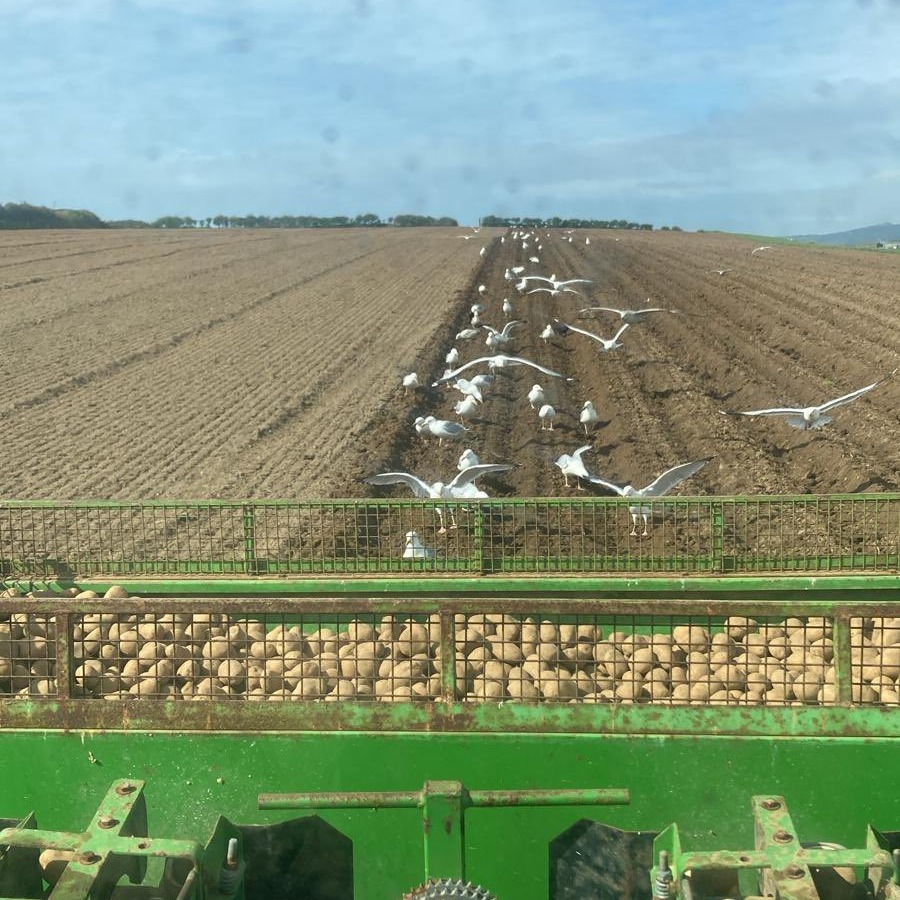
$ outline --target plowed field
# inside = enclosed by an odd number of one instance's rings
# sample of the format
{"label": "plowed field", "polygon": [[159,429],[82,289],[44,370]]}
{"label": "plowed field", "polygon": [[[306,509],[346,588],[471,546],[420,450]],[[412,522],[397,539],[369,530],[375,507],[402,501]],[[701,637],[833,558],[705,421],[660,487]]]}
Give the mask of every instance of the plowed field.
{"label": "plowed field", "polygon": [[[0,321],[6,341],[0,402],[7,427],[0,455],[0,495],[31,498],[294,497],[362,496],[376,492],[358,481],[364,475],[399,467],[431,480],[452,478],[461,447],[470,445],[484,461],[518,463],[517,470],[482,485],[500,495],[568,494],[552,459],[591,442],[585,463],[603,477],[643,485],[670,465],[710,455],[716,458],[690,482],[690,493],[818,493],[900,489],[900,376],[834,413],[834,422],[820,431],[798,432],[780,420],[723,417],[718,410],[819,403],[873,382],[900,365],[899,256],[785,245],[751,256],[753,241],[727,235],[624,232],[577,233],[570,244],[558,231],[527,250],[496,232],[463,242],[452,228],[368,231],[18,232],[0,234]],[[464,445],[424,444],[411,425],[416,414],[453,419],[454,389],[426,388],[404,396],[400,374],[415,369],[425,385],[440,375],[455,334],[465,326],[480,283],[485,285],[483,322],[502,326],[501,300],[509,296],[522,325],[508,350],[574,377],[570,383],[521,368],[504,370],[488,393]],[[574,333],[545,342],[538,335],[553,316],[610,338],[618,326],[612,314],[578,317],[581,306],[641,307],[650,304],[676,309],[628,329],[620,350],[600,354],[592,341]],[[583,296],[520,295],[502,276],[506,267],[521,264],[532,274],[591,278]],[[558,411],[554,431],[543,431],[524,397],[537,381]],[[576,417],[588,398],[600,412],[600,427],[586,439]],[[490,353],[480,336],[457,344],[462,362]],[[377,491],[404,496],[399,487]]]}

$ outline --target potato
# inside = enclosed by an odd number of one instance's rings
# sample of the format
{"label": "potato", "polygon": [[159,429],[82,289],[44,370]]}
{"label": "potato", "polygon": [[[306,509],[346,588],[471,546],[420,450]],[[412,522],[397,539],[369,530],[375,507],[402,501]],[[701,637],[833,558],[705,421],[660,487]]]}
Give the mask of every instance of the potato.
{"label": "potato", "polygon": [[708,631],[702,627],[694,625],[684,625],[674,627],[672,634],[675,645],[686,652],[698,651],[704,652],[709,648],[710,638]]}
{"label": "potato", "polygon": [[430,641],[428,628],[420,624],[409,624],[401,631],[395,646],[395,652],[404,657],[411,657],[417,654],[426,653],[430,647]]}
{"label": "potato", "polygon": [[112,585],[103,595],[104,599],[126,599],[130,597],[129,592],[119,585]]}

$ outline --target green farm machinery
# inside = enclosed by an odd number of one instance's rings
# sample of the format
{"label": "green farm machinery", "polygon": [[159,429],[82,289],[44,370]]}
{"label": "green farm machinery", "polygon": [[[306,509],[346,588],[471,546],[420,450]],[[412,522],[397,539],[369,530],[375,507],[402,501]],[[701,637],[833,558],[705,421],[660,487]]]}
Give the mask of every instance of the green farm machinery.
{"label": "green farm machinery", "polygon": [[[604,499],[95,502],[0,501],[0,898],[183,900],[209,898],[560,900],[705,900],[709,898],[900,899],[900,804],[888,782],[900,728],[900,494],[778,497],[686,497],[652,501],[648,536],[631,535],[628,500]],[[440,534],[438,509],[453,510],[456,527]]]}

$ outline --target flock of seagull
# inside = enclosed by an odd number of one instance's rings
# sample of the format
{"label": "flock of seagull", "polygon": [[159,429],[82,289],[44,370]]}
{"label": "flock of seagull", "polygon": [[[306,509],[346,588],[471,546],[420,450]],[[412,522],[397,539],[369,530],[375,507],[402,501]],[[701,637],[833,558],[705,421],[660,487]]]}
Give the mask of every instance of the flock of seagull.
{"label": "flock of seagull", "polygon": [[[461,441],[471,429],[467,423],[476,418],[499,373],[511,368],[527,367],[547,377],[571,382],[575,379],[526,357],[500,352],[516,339],[514,331],[526,322],[512,318],[515,304],[507,296],[500,308],[506,320],[502,327],[483,323],[487,286],[478,285],[479,302],[470,305],[469,324],[455,335],[460,344],[482,336],[490,353],[463,362],[460,350],[454,345],[445,356],[446,370],[430,384],[432,388],[447,385],[459,392],[460,399],[452,406],[458,421],[418,415],[413,424],[421,439],[436,438],[440,447],[446,441]],[[471,448],[466,448],[458,459],[456,474],[448,481],[431,482],[408,472],[382,472],[363,479],[368,485],[406,485],[417,498],[437,500],[478,500],[489,496],[474,484],[481,476],[505,473],[517,467],[512,464],[483,464]],[[706,457],[670,467],[643,488],[613,482],[589,472],[582,457],[593,448],[589,443],[559,457],[553,462],[560,470],[567,488],[571,477],[580,491],[584,482],[637,501],[661,498],[702,469],[713,457]],[[625,332],[652,317],[679,312],[665,307],[623,309],[601,306],[585,306],[578,311],[582,316],[599,312],[616,315],[621,324],[610,339],[554,316],[539,335],[546,343],[555,336],[580,335],[595,343],[599,352],[606,353],[620,349]],[[789,426],[804,430],[820,429],[833,420],[828,413],[874,390],[895,374],[896,370],[887,377],[819,405],[803,407],[777,407],[742,411],[721,410],[722,415],[782,417]],[[582,296],[583,286],[592,284],[591,279],[526,274],[524,265],[506,267],[503,278],[522,295],[545,294],[552,298],[568,295]],[[533,384],[525,399],[537,415],[541,430],[553,430],[556,413],[540,383]],[[550,234],[514,230],[500,238],[501,245],[508,239],[526,251],[532,244],[539,253]],[[647,537],[651,507],[640,502],[628,507],[632,520],[631,536],[637,536],[638,520],[644,524],[640,537]],[[578,417],[587,437],[599,424],[599,415],[592,401],[584,400]],[[424,548],[415,532],[407,535],[407,556],[434,554]],[[405,393],[422,387],[417,372],[409,372],[400,379]],[[443,508],[436,508],[441,534],[447,531]],[[453,508],[449,509],[450,528],[457,528]],[[762,245],[751,252],[751,256],[774,248]],[[712,269],[709,273],[724,276],[731,269]],[[472,234],[460,236],[467,241],[476,237],[481,229],[474,229]],[[563,240],[573,242],[573,232],[563,234]],[[539,256],[528,256],[529,262],[539,264]]]}

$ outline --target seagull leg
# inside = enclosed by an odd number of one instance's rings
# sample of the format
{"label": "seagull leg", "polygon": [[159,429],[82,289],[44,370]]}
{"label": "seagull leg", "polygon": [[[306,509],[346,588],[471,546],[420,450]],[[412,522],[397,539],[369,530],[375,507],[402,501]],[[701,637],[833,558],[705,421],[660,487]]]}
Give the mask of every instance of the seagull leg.
{"label": "seagull leg", "polygon": [[646,538],[648,535],[648,514],[644,513],[643,512],[642,516],[644,524],[644,530],[641,536]]}
{"label": "seagull leg", "polygon": [[567,478],[567,476],[564,472],[564,483],[567,488],[569,485]]}
{"label": "seagull leg", "polygon": [[449,513],[451,521],[450,529],[454,530],[458,528],[457,521],[456,523],[455,517],[454,510],[450,508]]}
{"label": "seagull leg", "polygon": [[638,514],[632,513],[632,517],[633,525],[632,529],[629,533],[630,536],[637,536],[637,530],[636,532],[637,526]]}
{"label": "seagull leg", "polygon": [[576,487],[578,490],[585,491],[585,489],[581,483],[581,479],[576,477]]}

